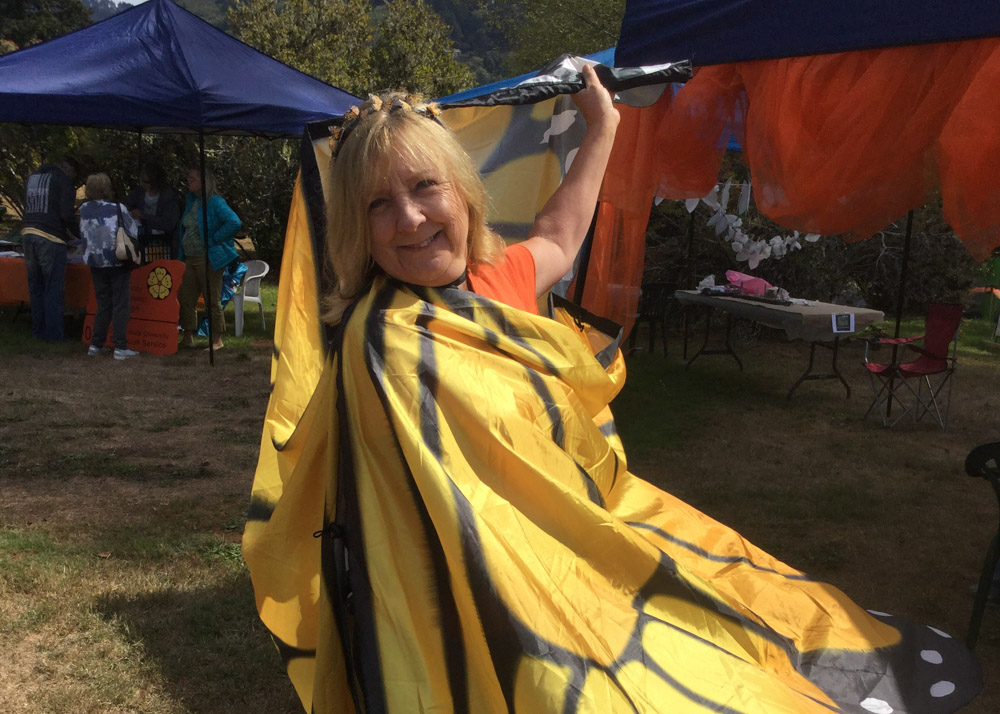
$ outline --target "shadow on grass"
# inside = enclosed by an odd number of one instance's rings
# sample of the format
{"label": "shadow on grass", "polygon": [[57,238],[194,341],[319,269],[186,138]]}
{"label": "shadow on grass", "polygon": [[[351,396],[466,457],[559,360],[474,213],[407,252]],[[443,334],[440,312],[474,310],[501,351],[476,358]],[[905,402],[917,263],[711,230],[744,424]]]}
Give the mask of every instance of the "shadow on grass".
{"label": "shadow on grass", "polygon": [[256,615],[249,576],[242,574],[221,586],[189,591],[170,588],[150,594],[103,597],[96,602],[99,614],[156,664],[171,695],[188,712],[210,714],[277,714],[302,712],[301,706],[282,668],[279,657],[265,629]]}

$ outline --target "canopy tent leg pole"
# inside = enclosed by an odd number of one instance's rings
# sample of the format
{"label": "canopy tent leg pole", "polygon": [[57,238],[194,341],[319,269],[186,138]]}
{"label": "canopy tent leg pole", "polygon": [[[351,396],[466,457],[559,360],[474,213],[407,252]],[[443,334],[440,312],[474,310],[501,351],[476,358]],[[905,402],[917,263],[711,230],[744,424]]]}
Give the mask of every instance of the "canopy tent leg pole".
{"label": "canopy tent leg pole", "polygon": [[[897,303],[894,338],[899,338],[904,303],[905,289],[912,232],[912,226],[914,211],[910,210],[908,214],[904,240],[903,253],[901,263],[899,289]],[[889,378],[889,398],[886,407],[886,417],[891,416],[894,373]],[[897,364],[898,344],[893,344],[892,365]]]}
{"label": "canopy tent leg pole", "polygon": [[[143,153],[143,132],[141,126],[138,130],[137,139],[137,155],[138,159],[137,172],[137,179],[140,179],[141,177],[144,160]],[[140,182],[137,180],[137,186]]]}
{"label": "canopy tent leg pole", "polygon": [[[694,234],[694,211],[690,211],[687,232],[687,273],[685,289],[689,289],[693,286],[694,270],[693,250]],[[690,333],[690,310],[688,305],[683,305],[683,359],[687,360],[688,348],[688,344]]]}
{"label": "canopy tent leg pole", "polygon": [[211,266],[209,258],[209,251],[208,234],[209,230],[207,206],[208,198],[207,194],[204,132],[199,129],[199,153],[200,169],[202,225],[204,229],[202,236],[204,247],[206,282],[206,288],[204,299],[208,314],[208,328],[210,364],[214,367],[214,333],[211,314],[212,310]]}

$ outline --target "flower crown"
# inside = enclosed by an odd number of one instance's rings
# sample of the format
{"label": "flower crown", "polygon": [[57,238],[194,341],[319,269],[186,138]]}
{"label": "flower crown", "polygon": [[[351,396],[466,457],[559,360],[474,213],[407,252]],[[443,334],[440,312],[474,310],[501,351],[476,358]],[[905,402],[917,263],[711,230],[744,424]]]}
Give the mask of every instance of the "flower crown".
{"label": "flower crown", "polygon": [[333,158],[337,157],[347,138],[354,129],[370,117],[380,112],[390,115],[401,112],[412,112],[426,117],[438,123],[441,112],[440,106],[435,102],[425,102],[417,95],[394,93],[383,98],[373,94],[360,106],[354,106],[340,118],[339,124],[331,127],[330,146]]}

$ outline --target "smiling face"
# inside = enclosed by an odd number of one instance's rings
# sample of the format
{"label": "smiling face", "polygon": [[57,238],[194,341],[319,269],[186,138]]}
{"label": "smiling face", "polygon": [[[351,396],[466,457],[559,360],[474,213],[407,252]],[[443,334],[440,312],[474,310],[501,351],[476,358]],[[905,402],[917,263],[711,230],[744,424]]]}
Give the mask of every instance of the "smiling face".
{"label": "smiling face", "polygon": [[387,274],[406,283],[429,287],[441,286],[457,280],[466,269],[468,260],[469,212],[467,204],[441,171],[413,156],[397,155],[389,165],[382,180],[377,182],[367,206],[371,257]]}

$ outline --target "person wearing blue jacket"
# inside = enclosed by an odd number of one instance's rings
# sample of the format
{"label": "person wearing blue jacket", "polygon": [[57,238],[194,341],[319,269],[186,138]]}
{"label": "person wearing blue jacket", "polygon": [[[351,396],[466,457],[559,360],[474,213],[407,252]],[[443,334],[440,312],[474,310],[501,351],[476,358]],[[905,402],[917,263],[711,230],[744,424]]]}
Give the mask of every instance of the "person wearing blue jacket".
{"label": "person wearing blue jacket", "polygon": [[[227,266],[239,258],[232,240],[242,225],[239,218],[222,197],[216,193],[216,179],[210,171],[205,170],[205,186],[207,197],[207,231],[202,209],[202,185],[200,169],[191,168],[187,180],[189,190],[181,220],[181,238],[178,257],[186,263],[186,269],[178,297],[180,305],[180,321],[184,332],[180,343],[182,347],[193,347],[198,327],[196,307],[199,295],[203,296],[210,311],[213,339],[213,349],[220,349],[223,345],[221,337],[226,325],[220,299],[223,272]],[[206,275],[206,260],[210,267],[210,279]]]}

